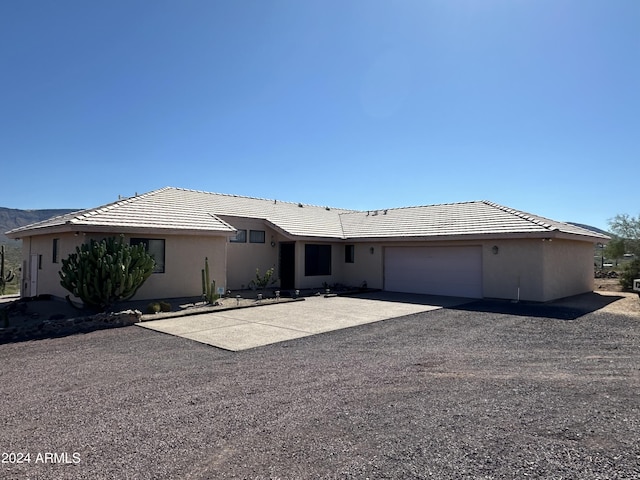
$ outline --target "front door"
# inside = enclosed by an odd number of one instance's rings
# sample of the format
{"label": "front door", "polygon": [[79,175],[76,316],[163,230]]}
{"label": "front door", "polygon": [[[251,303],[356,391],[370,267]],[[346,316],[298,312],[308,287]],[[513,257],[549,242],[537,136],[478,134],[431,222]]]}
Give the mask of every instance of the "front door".
{"label": "front door", "polygon": [[279,262],[280,284],[280,289],[291,289],[295,288],[295,242],[281,242],[279,245]]}

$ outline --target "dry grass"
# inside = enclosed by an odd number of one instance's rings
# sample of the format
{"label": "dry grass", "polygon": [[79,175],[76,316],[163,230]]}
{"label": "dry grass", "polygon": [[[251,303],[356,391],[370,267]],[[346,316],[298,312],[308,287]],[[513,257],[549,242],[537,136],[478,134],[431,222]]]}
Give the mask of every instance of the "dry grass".
{"label": "dry grass", "polygon": [[612,291],[600,291],[599,294],[605,296],[612,296],[623,297],[607,305],[602,309],[603,313],[619,314],[633,316],[640,318],[640,297],[635,293]]}

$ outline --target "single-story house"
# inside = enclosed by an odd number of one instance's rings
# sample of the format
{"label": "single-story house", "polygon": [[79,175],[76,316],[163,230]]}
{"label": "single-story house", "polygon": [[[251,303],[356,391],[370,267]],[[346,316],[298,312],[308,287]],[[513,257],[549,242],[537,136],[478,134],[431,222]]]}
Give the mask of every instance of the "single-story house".
{"label": "single-story house", "polygon": [[124,235],[126,241],[145,244],[156,260],[155,272],[137,293],[136,299],[156,299],[201,295],[201,270],[206,256],[217,286],[231,291],[247,288],[258,270],[263,273],[273,266],[278,280],[276,286],[283,290],[317,288],[327,285],[365,286],[388,291],[485,298],[517,299],[544,302],[593,290],[594,244],[608,241],[607,236],[576,226],[551,220],[485,201],[480,201],[366,211],[358,211],[167,187],[102,206],[72,213],[11,230],[5,234],[10,238],[22,239],[23,257],[21,295],[29,298],[43,293],[63,298],[69,293],[61,287],[58,273],[62,261],[80,244],[110,236]]}

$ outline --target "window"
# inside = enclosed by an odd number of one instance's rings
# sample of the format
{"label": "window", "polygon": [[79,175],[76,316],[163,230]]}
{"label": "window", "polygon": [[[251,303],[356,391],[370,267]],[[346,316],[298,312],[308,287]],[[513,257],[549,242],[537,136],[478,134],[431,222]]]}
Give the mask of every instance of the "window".
{"label": "window", "polygon": [[58,263],[59,259],[59,238],[54,238],[53,241],[52,257],[53,263]]}
{"label": "window", "polygon": [[305,247],[305,276],[310,276],[331,275],[331,245],[306,244]]}
{"label": "window", "polygon": [[247,239],[247,231],[245,230],[237,230],[237,232],[235,236],[234,237],[230,237],[230,242],[235,243],[246,243]]}
{"label": "window", "polygon": [[130,238],[130,245],[144,245],[147,252],[152,255],[155,261],[155,265],[153,273],[165,273],[165,239],[132,238]]}
{"label": "window", "polygon": [[250,235],[249,237],[250,243],[265,243],[265,231],[259,230],[250,230]]}
{"label": "window", "polygon": [[354,263],[355,251],[355,246],[353,245],[345,245],[345,263]]}

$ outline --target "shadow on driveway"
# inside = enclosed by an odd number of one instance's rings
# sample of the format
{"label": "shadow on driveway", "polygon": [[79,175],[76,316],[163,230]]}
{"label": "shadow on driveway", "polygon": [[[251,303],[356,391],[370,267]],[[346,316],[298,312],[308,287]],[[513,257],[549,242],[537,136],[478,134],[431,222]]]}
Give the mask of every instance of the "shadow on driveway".
{"label": "shadow on driveway", "polygon": [[545,303],[520,301],[520,302],[501,300],[480,300],[452,307],[451,309],[463,311],[503,314],[530,317],[547,318],[561,320],[575,320],[582,316],[600,309],[625,297],[610,295],[603,295],[593,292]]}
{"label": "shadow on driveway", "polygon": [[378,300],[388,302],[394,302],[418,305],[426,305],[447,308],[476,301],[475,299],[463,297],[459,297],[419,294],[383,291],[377,291],[373,292],[359,293],[344,295],[349,298],[358,298],[368,300]]}

